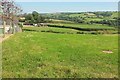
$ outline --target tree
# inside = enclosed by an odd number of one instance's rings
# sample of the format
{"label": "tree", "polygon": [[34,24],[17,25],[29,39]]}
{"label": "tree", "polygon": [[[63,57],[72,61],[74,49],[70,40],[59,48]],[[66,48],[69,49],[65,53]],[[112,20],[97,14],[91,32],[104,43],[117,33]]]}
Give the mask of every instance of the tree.
{"label": "tree", "polygon": [[37,20],[37,19],[39,15],[39,13],[35,11],[33,11],[32,14],[35,20]]}
{"label": "tree", "polygon": [[[14,24],[18,24],[19,20],[18,21],[17,15],[21,13],[22,11],[22,9],[13,2],[15,1],[9,0],[1,0],[0,2],[0,6],[2,6],[2,18],[4,26],[4,32],[5,30],[5,24],[7,21],[8,20],[12,20],[8,22],[10,23],[8,24],[12,24],[13,26],[11,27],[14,27]],[[13,32],[14,34],[15,30],[15,28]]]}
{"label": "tree", "polygon": [[94,15],[95,13],[98,17],[101,16],[108,17],[112,15],[112,12],[94,12]]}
{"label": "tree", "polygon": [[30,23],[31,24],[36,24],[45,22],[45,17],[41,16],[38,12],[34,11],[33,10],[32,14],[29,14],[25,15],[25,17],[26,21]]}
{"label": "tree", "polygon": [[25,20],[27,21],[31,21],[33,24],[35,21],[35,20],[32,14],[29,14],[25,16]]}

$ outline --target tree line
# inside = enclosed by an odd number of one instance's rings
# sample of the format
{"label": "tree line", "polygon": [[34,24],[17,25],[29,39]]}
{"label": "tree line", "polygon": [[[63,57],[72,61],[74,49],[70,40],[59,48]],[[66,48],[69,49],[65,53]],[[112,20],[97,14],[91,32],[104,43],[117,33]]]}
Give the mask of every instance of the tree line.
{"label": "tree line", "polygon": [[25,17],[25,19],[21,19],[18,21],[23,22],[25,23],[23,24],[31,24],[44,23],[45,21],[45,17],[41,16],[38,12],[34,11],[31,13],[27,14],[23,14],[23,17]]}
{"label": "tree line", "polygon": [[[88,12],[94,14],[96,17],[96,18],[100,19],[101,18],[103,19],[99,21],[97,20],[93,20],[87,21],[86,18],[90,18],[89,19],[95,18],[90,16],[89,15],[85,17],[81,16],[72,16],[72,17],[69,15],[74,14],[84,14],[89,13],[87,12],[82,13],[84,12],[81,13],[59,13],[49,14],[51,13],[47,14],[39,14],[38,12],[34,11],[33,12],[28,14],[24,14],[25,20],[22,22],[25,22],[27,24],[33,24],[42,23],[51,22],[48,20],[53,19],[64,20],[73,22],[78,23],[93,24],[100,24],[112,26],[117,26],[118,24],[118,20],[120,20],[116,17],[113,18],[113,20],[111,17],[113,13],[113,12]],[[106,17],[110,17],[111,19],[105,19]]]}

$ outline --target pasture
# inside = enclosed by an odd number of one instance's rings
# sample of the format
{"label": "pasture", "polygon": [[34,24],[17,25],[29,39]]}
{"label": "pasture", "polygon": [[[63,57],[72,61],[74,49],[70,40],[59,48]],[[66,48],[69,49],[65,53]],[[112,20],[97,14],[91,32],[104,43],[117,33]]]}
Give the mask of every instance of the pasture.
{"label": "pasture", "polygon": [[60,32],[60,31],[65,32],[70,32],[74,33],[78,30],[66,29],[62,30],[64,29],[55,28],[51,27],[52,28],[47,27],[41,28],[36,27],[32,28],[28,27],[23,29],[27,29],[24,32],[15,34],[8,39],[2,42],[3,52],[2,60],[3,70],[2,77],[5,78],[26,78],[30,77],[35,78],[73,78],[77,77],[78,78],[111,78],[118,77],[118,35],[116,34],[101,34],[97,35],[89,34],[65,34],[49,33],[43,31],[48,31],[50,30]]}
{"label": "pasture", "polygon": [[89,28],[102,29],[113,29],[114,30],[116,28],[112,27],[111,27],[107,25],[95,24],[83,24],[71,23],[51,23],[51,25],[66,26],[72,27],[83,28]]}

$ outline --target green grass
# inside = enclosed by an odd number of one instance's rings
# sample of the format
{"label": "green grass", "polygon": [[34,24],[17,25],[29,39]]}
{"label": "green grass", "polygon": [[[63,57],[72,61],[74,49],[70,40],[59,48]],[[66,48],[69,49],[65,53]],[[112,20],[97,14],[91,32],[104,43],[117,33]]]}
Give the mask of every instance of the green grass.
{"label": "green grass", "polygon": [[[83,18],[90,17],[98,17],[92,13],[88,14],[82,13],[80,14],[71,14],[68,16],[73,17],[85,17]],[[91,14],[92,14],[92,15],[91,16]]]}
{"label": "green grass", "polygon": [[63,20],[51,19],[49,19],[51,23],[74,23],[74,22]]}
{"label": "green grass", "polygon": [[51,23],[51,25],[55,25],[66,26],[73,27],[86,28],[93,28],[100,29],[98,28],[105,29],[116,29],[114,27],[106,26],[108,25],[95,24],[82,24],[70,23]]}
{"label": "green grass", "polygon": [[[118,70],[118,48],[117,43],[118,45],[118,39],[117,35],[92,35],[88,34],[84,35],[72,34],[64,34],[46,33],[30,31],[25,31],[27,32],[18,33],[10,37],[10,38],[3,42],[3,54],[2,58],[3,66],[3,72],[2,77],[5,78],[13,78],[13,77],[17,78],[21,77],[22,78],[28,78],[32,77],[37,78],[45,78],[50,77],[48,78],[53,78],[58,77],[56,78],[71,77],[77,77],[86,78],[90,77],[97,78],[108,78],[118,77],[117,68]],[[104,50],[110,50],[114,53],[110,54],[103,53]]]}
{"label": "green grass", "polygon": [[112,18],[117,17],[118,17],[118,12],[113,12],[112,17],[111,15]]}
{"label": "green grass", "polygon": [[80,17],[81,16],[82,17],[86,17],[86,15],[82,14],[71,14],[68,16],[73,17]]}
{"label": "green grass", "polygon": [[46,27],[48,26],[44,27],[46,26],[42,27],[32,27],[34,26],[31,27],[27,26],[29,27],[24,27],[23,30],[25,31],[29,31],[27,30],[32,31],[44,32],[48,32],[59,33],[74,33],[72,34],[79,32],[78,30],[70,29],[59,28],[51,27]]}
{"label": "green grass", "polygon": [[86,20],[86,22],[95,21],[101,21],[105,19],[97,18],[85,18]]}
{"label": "green grass", "polygon": [[119,32],[116,30],[105,30],[91,31],[86,31],[78,30],[67,28],[51,27],[46,27],[48,26],[41,27],[27,26],[28,27],[23,27],[23,31],[30,31],[43,32],[54,33],[67,34],[116,34]]}

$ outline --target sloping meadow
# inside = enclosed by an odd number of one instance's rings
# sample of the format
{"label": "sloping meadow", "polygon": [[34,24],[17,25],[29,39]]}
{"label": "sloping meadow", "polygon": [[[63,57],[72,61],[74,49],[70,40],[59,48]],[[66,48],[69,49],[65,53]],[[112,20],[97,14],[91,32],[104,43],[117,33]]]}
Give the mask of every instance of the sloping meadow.
{"label": "sloping meadow", "polygon": [[71,78],[75,77],[84,78],[92,78],[90,77],[97,78],[111,78],[118,77],[118,50],[118,37],[115,33],[115,35],[111,34],[97,35],[87,34],[81,35],[83,34],[64,34],[46,33],[31,31],[26,31],[24,32],[15,34],[5,41],[3,42],[2,57],[3,75],[2,73],[3,78],[26,78],[30,77],[39,78],[66,78],[71,77]]}

